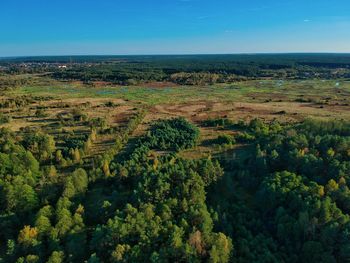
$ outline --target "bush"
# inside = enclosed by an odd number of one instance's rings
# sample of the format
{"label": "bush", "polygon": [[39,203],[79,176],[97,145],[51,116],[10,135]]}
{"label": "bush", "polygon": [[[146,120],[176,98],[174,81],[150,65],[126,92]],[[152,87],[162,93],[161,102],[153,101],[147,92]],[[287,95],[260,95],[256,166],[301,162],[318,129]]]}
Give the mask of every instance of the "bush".
{"label": "bush", "polygon": [[210,119],[203,122],[203,125],[206,127],[216,127],[220,126],[221,127],[225,127],[234,125],[234,122],[229,119],[225,118],[220,118],[218,119]]}
{"label": "bush", "polygon": [[44,109],[38,109],[37,111],[36,109],[35,115],[36,117],[43,118],[48,116],[48,115],[45,111]]}
{"label": "bush", "polygon": [[149,148],[154,148],[162,150],[178,150],[190,148],[195,146],[197,140],[199,135],[199,131],[197,127],[193,125],[183,118],[175,118],[177,119],[165,120],[161,121],[153,125],[149,134],[145,139],[148,144]]}
{"label": "bush", "polygon": [[252,135],[246,132],[242,132],[244,133],[239,133],[236,137],[236,139],[238,142],[245,143],[254,141],[256,139],[255,136]]}
{"label": "bush", "polygon": [[223,135],[219,135],[216,140],[215,139],[216,144],[221,145],[231,145],[235,144],[235,140],[234,137],[233,137],[229,135],[225,134]]}
{"label": "bush", "polygon": [[9,123],[11,121],[11,117],[10,116],[6,116],[2,113],[0,113],[0,125],[3,124]]}

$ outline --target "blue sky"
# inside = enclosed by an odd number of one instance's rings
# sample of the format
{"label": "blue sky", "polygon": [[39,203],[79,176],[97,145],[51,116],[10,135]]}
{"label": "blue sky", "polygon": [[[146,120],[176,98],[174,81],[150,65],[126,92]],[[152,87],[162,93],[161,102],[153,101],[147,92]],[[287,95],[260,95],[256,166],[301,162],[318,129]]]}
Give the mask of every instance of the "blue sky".
{"label": "blue sky", "polygon": [[229,53],[291,52],[350,52],[350,0],[202,0],[53,0],[0,0],[0,56],[45,55],[118,54],[184,54]]}

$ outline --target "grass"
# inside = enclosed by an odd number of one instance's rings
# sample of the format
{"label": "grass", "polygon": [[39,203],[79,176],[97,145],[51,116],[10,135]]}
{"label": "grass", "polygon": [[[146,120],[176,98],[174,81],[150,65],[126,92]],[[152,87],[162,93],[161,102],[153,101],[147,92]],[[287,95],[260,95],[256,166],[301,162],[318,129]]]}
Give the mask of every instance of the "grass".
{"label": "grass", "polygon": [[[148,105],[154,105],[166,103],[174,103],[200,100],[221,101],[239,101],[246,102],[257,101],[261,102],[268,99],[294,100],[302,96],[320,100],[324,97],[347,96],[350,91],[350,83],[345,81],[329,80],[296,80],[279,81],[273,80],[260,80],[240,82],[235,84],[220,84],[213,86],[183,86],[162,88],[130,86],[126,87],[122,86],[110,86],[98,88],[90,86],[77,82],[61,82],[50,79],[46,77],[42,77],[39,85],[36,80],[36,85],[26,85],[10,93],[24,95],[45,95],[56,96],[60,98],[117,98],[126,100],[135,103],[142,103]],[[335,86],[339,82],[339,87]]]}
{"label": "grass", "polygon": [[[322,119],[333,118],[350,120],[350,82],[342,80],[256,80],[239,82],[231,84],[219,84],[211,86],[193,86],[155,87],[151,84],[140,86],[112,86],[108,85],[97,87],[74,81],[70,82],[54,80],[44,75],[22,75],[29,81],[18,88],[4,92],[1,99],[24,95],[43,97],[47,96],[52,97],[57,101],[51,99],[21,108],[22,112],[14,112],[10,114],[13,120],[4,126],[17,130],[28,125],[33,126],[41,124],[33,121],[35,109],[38,105],[45,106],[61,101],[69,104],[71,109],[85,102],[90,102],[94,105],[83,110],[91,117],[103,117],[112,122],[121,118],[131,110],[143,108],[149,109],[150,113],[144,118],[148,121],[175,116],[183,116],[196,122],[209,118],[226,117],[233,119],[251,119],[257,117],[269,120],[277,119],[286,122],[299,121],[307,117],[322,118]],[[96,107],[105,103],[110,100],[122,107],[108,108],[102,106]],[[67,109],[48,109],[51,118],[55,118],[56,114]],[[47,124],[47,120],[42,120],[41,126]]]}

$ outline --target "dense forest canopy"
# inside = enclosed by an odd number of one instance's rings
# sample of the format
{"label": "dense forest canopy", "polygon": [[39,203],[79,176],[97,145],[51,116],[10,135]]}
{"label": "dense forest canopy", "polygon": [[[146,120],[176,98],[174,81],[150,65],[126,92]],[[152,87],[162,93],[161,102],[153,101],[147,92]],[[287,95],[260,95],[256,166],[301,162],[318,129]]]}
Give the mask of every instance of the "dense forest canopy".
{"label": "dense forest canopy", "polygon": [[[225,129],[234,129],[239,131],[234,137],[218,136],[218,144],[242,143],[250,153],[243,157],[229,160],[212,158],[193,160],[181,158],[177,152],[195,147],[199,134],[198,128],[182,118],[163,120],[153,124],[147,133],[143,136],[126,152],[120,151],[128,136],[142,118],[142,112],[121,130],[112,151],[98,157],[91,168],[81,158],[88,150],[88,145],[67,144],[70,149],[63,155],[61,145],[57,144],[52,136],[39,131],[25,131],[21,137],[3,128],[0,134],[0,182],[1,208],[0,257],[3,262],[250,262],[345,262],[350,261],[350,176],[350,124],[345,122],[326,122],[307,120],[299,124],[264,123],[256,118],[248,123],[222,120],[206,120],[205,126],[220,126]],[[76,169],[59,174],[67,163],[75,163]],[[96,133],[95,127],[85,141],[94,140]]]}

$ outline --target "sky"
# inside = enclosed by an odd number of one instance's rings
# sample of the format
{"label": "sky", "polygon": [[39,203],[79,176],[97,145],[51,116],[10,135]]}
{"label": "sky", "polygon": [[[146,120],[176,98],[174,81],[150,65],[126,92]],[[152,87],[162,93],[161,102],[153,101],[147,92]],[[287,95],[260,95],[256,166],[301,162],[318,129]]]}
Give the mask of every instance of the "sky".
{"label": "sky", "polygon": [[324,52],[350,52],[350,0],[344,0],[148,0],[0,0],[0,56],[67,55],[126,55],[149,54],[218,54],[241,53]]}

